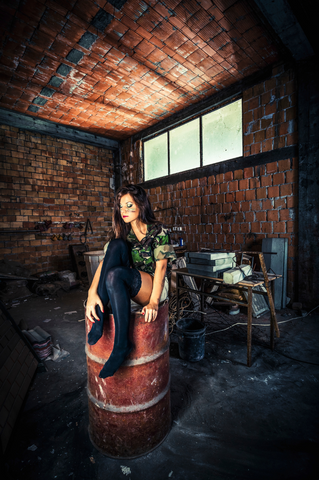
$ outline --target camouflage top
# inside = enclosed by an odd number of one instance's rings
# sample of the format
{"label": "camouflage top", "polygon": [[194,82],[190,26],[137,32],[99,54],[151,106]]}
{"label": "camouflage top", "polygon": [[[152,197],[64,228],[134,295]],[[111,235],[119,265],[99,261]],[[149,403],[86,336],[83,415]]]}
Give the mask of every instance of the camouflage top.
{"label": "camouflage top", "polygon": [[131,250],[134,267],[139,270],[152,274],[155,272],[155,262],[159,260],[168,259],[168,270],[172,264],[176,259],[176,255],[173,247],[169,242],[169,235],[167,230],[161,224],[155,224],[151,225],[147,225],[147,232],[145,237],[140,242],[137,238],[132,229],[127,236],[127,240],[131,245]]}

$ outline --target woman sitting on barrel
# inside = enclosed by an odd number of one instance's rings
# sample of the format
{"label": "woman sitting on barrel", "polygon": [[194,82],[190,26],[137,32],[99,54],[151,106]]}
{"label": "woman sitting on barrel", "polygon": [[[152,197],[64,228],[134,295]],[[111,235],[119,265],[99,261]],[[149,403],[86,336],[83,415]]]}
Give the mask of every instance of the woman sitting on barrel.
{"label": "woman sitting on barrel", "polygon": [[99,374],[101,378],[113,376],[131,351],[133,346],[128,337],[130,316],[131,300],[143,306],[142,312],[145,316],[145,322],[151,322],[156,319],[160,302],[164,301],[168,294],[167,264],[174,261],[176,257],[173,247],[170,245],[168,231],[160,224],[156,220],[148,198],[145,191],[138,185],[128,185],[119,189],[116,194],[114,204],[111,240],[105,245],[106,253],[95,274],[87,296],[86,315],[93,324],[88,336],[88,343],[93,346],[103,335],[103,321],[108,319],[108,304],[110,300],[115,324],[115,335],[112,353]]}

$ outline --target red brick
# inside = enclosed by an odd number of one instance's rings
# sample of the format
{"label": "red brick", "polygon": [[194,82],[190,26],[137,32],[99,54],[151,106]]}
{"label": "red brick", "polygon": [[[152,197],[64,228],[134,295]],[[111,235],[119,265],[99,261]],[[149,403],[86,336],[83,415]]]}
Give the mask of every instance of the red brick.
{"label": "red brick", "polygon": [[288,196],[292,194],[292,185],[290,184],[286,184],[288,185],[282,185],[280,188],[280,196]]}
{"label": "red brick", "polygon": [[249,223],[243,223],[245,224],[241,224],[241,233],[250,233],[250,227]]}
{"label": "red brick", "polygon": [[[268,138],[268,139],[263,141],[262,144],[262,152],[272,151],[274,147],[273,144],[273,140],[272,138]],[[269,136],[273,137],[273,133],[269,133]]]}
{"label": "red brick", "polygon": [[291,221],[287,221],[286,224],[287,233],[296,233],[297,231],[297,222]]}
{"label": "red brick", "polygon": [[291,165],[290,166],[291,162],[290,159],[285,159],[287,160],[282,160],[278,161],[278,168],[279,172],[282,172],[290,169]]}
{"label": "red brick", "polygon": [[225,181],[229,181],[233,180],[233,172],[228,172],[224,174],[224,177]]}
{"label": "red brick", "polygon": [[244,243],[244,236],[241,234],[236,234],[235,236],[235,240],[237,244],[243,245]]}
{"label": "red brick", "polygon": [[261,226],[260,222],[253,222],[251,225],[251,232],[255,233],[259,233],[261,230]]}
{"label": "red brick", "polygon": [[232,191],[237,191],[238,189],[238,181],[236,180],[237,181],[229,182],[229,189],[230,193]]}
{"label": "red brick", "polygon": [[264,211],[258,211],[260,212],[256,212],[256,220],[261,221],[266,221],[266,212]]}
{"label": "red brick", "polygon": [[255,200],[256,198],[256,190],[247,190],[246,193],[246,200]]}
{"label": "red brick", "polygon": [[235,194],[236,202],[241,202],[245,200],[245,192],[243,191],[237,191]]}
{"label": "red brick", "polygon": [[261,202],[257,200],[253,200],[251,203],[251,208],[253,211],[257,211],[261,210]]}
{"label": "red brick", "polygon": [[284,183],[285,183],[285,174],[282,172],[278,173],[273,175],[273,185],[280,185]]}
{"label": "red brick", "polygon": [[241,203],[241,207],[242,211],[249,211],[250,209],[250,202],[246,201]]}
{"label": "red brick", "polygon": [[290,220],[290,213],[289,209],[281,209],[280,212],[280,219],[281,221],[285,221]]}
{"label": "red brick", "polygon": [[261,145],[260,143],[256,143],[251,146],[251,154],[254,155],[261,153]]}
{"label": "red brick", "polygon": [[273,224],[274,232],[275,233],[285,233],[286,231],[286,223],[284,222],[276,222]]}
{"label": "red brick", "polygon": [[272,184],[272,176],[270,175],[266,175],[268,176],[262,176],[261,179],[261,185],[264,187],[271,186]]}
{"label": "red brick", "polygon": [[266,167],[267,173],[276,173],[277,171],[277,162],[273,162],[273,163],[266,164]]}
{"label": "red brick", "polygon": [[255,220],[255,212],[247,212],[245,216],[245,221],[248,222],[254,222]]}
{"label": "red brick", "polygon": [[235,193],[226,193],[226,202],[234,202],[235,197]]}
{"label": "red brick", "polygon": [[285,200],[287,200],[287,208],[294,208],[298,205],[298,201],[297,197],[293,196],[291,197],[289,197]]}
{"label": "red brick", "polygon": [[256,143],[263,142],[263,141],[265,138],[265,130],[261,130],[257,132],[256,131],[254,139]]}
{"label": "red brick", "polygon": [[243,180],[239,180],[239,190],[245,190],[249,188],[249,180],[247,179],[241,179]]}
{"label": "red brick", "polygon": [[217,174],[216,177],[216,183],[220,183],[224,182],[224,174]]}
{"label": "red brick", "polygon": [[274,186],[276,187],[269,187],[268,190],[268,197],[271,198],[275,197],[279,197],[279,186]]}
{"label": "red brick", "polygon": [[234,180],[239,180],[243,179],[243,170],[236,170],[234,173]]}
{"label": "red brick", "polygon": [[253,167],[249,167],[244,169],[244,178],[250,178],[254,176],[254,169]]}
{"label": "red brick", "polygon": [[291,170],[286,172],[286,183],[293,183],[298,181],[298,174],[297,170]]}
{"label": "red brick", "polygon": [[271,210],[273,211],[268,211],[267,214],[267,220],[270,221],[277,222],[278,220],[278,210]]}
{"label": "red brick", "polygon": [[263,188],[258,188],[256,192],[257,194],[257,199],[262,199],[267,197],[267,191],[266,187],[261,187]]}
{"label": "red brick", "polygon": [[275,208],[278,209],[286,208],[286,199],[284,198],[278,198],[276,199],[275,200]]}
{"label": "red brick", "polygon": [[252,189],[260,187],[260,182],[259,178],[254,177],[249,180],[250,189]]}
{"label": "red brick", "polygon": [[273,229],[272,231],[272,225],[274,225],[270,222],[263,222],[262,225],[262,232],[265,233],[272,233]]}

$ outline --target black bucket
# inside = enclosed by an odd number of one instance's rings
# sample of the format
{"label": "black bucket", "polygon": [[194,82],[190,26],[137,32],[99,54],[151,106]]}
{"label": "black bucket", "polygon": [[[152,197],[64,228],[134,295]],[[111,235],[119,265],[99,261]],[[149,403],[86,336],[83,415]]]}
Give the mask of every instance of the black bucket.
{"label": "black bucket", "polygon": [[198,320],[190,318],[182,318],[176,322],[177,332],[178,336],[179,354],[182,359],[192,362],[197,362],[204,358],[205,352],[205,336],[206,326]]}

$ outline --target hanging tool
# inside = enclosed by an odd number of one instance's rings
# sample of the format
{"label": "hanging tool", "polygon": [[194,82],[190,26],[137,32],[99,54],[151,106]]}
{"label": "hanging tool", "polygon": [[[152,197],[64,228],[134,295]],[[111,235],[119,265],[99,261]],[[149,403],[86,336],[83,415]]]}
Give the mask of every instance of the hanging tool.
{"label": "hanging tool", "polygon": [[[90,220],[91,219],[87,219],[85,227],[85,230],[83,234],[81,235],[80,236],[80,241],[81,243],[86,245],[87,241],[88,230],[89,232],[89,229],[91,234],[95,233],[93,231],[93,229]],[[84,237],[84,242],[82,241],[82,237]]]}

